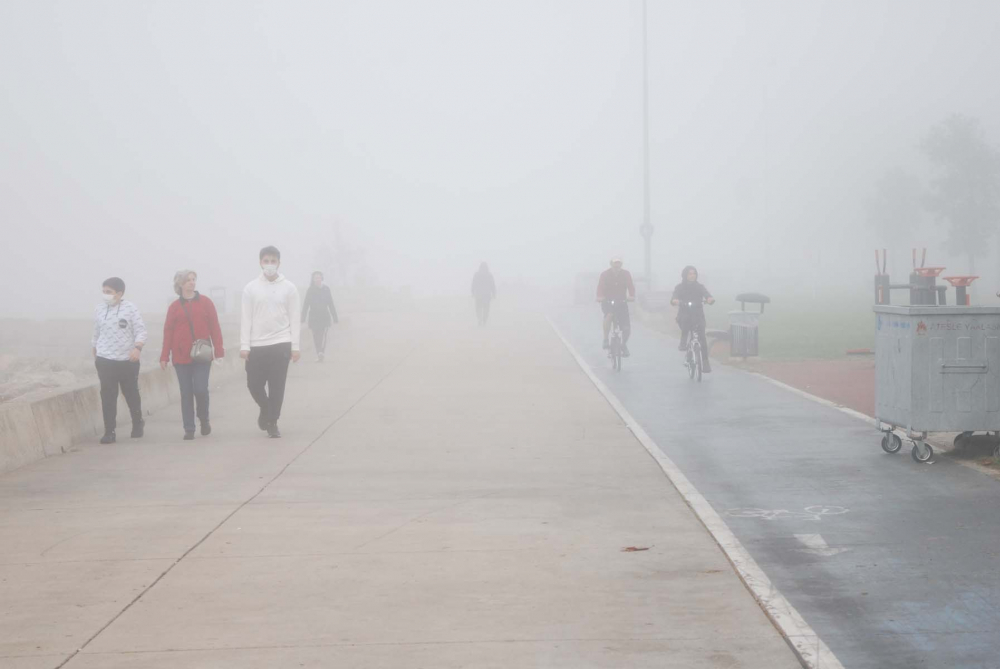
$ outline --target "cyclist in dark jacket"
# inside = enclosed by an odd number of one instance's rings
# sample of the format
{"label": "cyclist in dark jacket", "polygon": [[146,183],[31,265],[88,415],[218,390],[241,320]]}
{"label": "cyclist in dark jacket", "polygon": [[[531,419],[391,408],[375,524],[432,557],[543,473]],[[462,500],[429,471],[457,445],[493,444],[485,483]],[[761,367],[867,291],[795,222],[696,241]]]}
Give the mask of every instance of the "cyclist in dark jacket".
{"label": "cyclist in dark jacket", "polygon": [[706,322],[703,303],[713,304],[715,300],[704,285],[698,282],[698,273],[696,268],[692,266],[686,266],[681,275],[682,281],[674,288],[671,304],[679,307],[678,311],[677,322],[681,329],[681,338],[679,349],[684,352],[687,348],[687,339],[689,334],[693,332],[697,333],[702,344],[703,372],[710,372],[709,355],[705,332]]}
{"label": "cyclist in dark jacket", "polygon": [[332,298],[332,294],[329,287],[323,284],[323,274],[317,271],[313,273],[310,285],[307,290],[302,309],[301,322],[305,323],[307,319],[314,338],[315,351],[319,362],[323,362],[328,332],[331,323],[339,323],[337,312]]}

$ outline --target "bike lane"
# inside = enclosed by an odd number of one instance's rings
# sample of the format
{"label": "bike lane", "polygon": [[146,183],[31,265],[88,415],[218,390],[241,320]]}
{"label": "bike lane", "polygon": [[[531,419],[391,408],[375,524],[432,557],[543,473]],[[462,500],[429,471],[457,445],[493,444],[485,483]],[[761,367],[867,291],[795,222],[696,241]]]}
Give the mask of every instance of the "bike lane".
{"label": "bike lane", "polygon": [[1000,484],[987,476],[943,459],[927,466],[914,463],[905,447],[898,455],[883,454],[873,425],[774,385],[764,379],[717,364],[701,385],[688,379],[676,341],[634,322],[630,350],[621,372],[615,372],[600,347],[598,315],[591,310],[567,309],[553,313],[553,324],[655,442],[675,462],[719,514],[772,581],[846,667],[997,667],[1000,654],[1000,517]]}

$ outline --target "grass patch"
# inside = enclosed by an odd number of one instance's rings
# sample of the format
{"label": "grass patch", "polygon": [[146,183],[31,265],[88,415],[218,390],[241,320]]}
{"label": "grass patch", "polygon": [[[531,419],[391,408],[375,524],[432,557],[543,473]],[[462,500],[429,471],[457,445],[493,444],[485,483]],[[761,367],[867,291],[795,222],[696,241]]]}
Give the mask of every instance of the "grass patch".
{"label": "grass patch", "polygon": [[[773,296],[760,320],[760,357],[779,360],[814,359],[831,359],[844,357],[849,349],[873,349],[875,344],[875,322],[870,294],[813,300],[795,296]],[[739,310],[739,304],[728,304],[722,300],[713,307],[706,308],[709,329],[728,329],[728,310]],[[748,311],[754,310],[756,305],[748,305]]]}

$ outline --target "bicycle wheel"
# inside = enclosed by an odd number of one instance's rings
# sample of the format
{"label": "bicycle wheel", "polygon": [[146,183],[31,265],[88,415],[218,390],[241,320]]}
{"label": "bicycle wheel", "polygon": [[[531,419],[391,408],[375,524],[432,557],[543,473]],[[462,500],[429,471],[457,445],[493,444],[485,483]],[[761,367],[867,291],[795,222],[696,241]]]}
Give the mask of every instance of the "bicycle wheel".
{"label": "bicycle wheel", "polygon": [[689,378],[694,379],[695,375],[695,365],[689,349],[687,360],[686,358],[685,364],[688,369],[689,374]]}
{"label": "bicycle wheel", "polygon": [[697,369],[697,381],[700,382],[702,381],[702,362],[701,357],[699,352],[696,356],[695,364]]}

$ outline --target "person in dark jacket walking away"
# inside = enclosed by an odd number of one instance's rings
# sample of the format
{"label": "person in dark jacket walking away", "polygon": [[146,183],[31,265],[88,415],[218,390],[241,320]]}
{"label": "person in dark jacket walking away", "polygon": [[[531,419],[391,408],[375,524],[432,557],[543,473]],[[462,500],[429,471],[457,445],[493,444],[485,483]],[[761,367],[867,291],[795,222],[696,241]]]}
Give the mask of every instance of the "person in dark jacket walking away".
{"label": "person in dark jacket walking away", "polygon": [[714,304],[715,300],[704,285],[698,282],[698,273],[696,268],[692,266],[686,266],[681,275],[682,281],[674,289],[671,304],[679,307],[678,311],[677,322],[681,329],[681,338],[679,349],[684,352],[687,348],[687,337],[692,333],[697,333],[702,344],[702,370],[707,373],[711,371],[708,347],[705,330],[706,326],[706,321],[703,304]]}
{"label": "person in dark jacket walking away", "polygon": [[190,270],[181,270],[174,275],[174,291],[180,296],[168,309],[164,325],[163,344],[159,364],[163,370],[172,359],[179,385],[181,398],[181,410],[185,441],[194,439],[196,413],[200,423],[202,436],[211,434],[209,414],[209,380],[212,360],[196,360],[191,357],[193,345],[198,340],[210,342],[216,360],[225,356],[221,329],[216,308],[212,300],[196,291],[197,273]]}
{"label": "person in dark jacket walking away", "polygon": [[132,422],[131,438],[141,438],[145,432],[138,381],[141,351],[147,339],[147,331],[139,311],[133,303],[123,300],[125,284],[121,278],[111,277],[104,281],[102,288],[103,303],[95,309],[95,322],[92,340],[92,349],[99,378],[104,428],[104,434],[99,443],[108,444],[116,442],[116,423],[119,386],[130,411]]}
{"label": "person in dark jacket walking away", "polygon": [[333,300],[330,288],[323,284],[323,274],[316,270],[312,275],[310,285],[307,290],[302,309],[301,323],[305,323],[308,318],[308,325],[313,334],[315,350],[318,362],[323,362],[324,358],[328,332],[332,323],[340,323]]}
{"label": "person in dark jacket walking away", "polygon": [[496,298],[496,289],[494,277],[490,272],[486,262],[482,262],[472,281],[472,294],[476,303],[476,309],[478,321],[480,326],[486,325],[489,317],[490,304],[492,300]]}
{"label": "person in dark jacket walking away", "polygon": [[261,274],[245,286],[242,298],[240,355],[246,362],[247,384],[251,395],[261,410],[256,424],[272,438],[282,437],[277,425],[283,402],[289,362],[297,362],[300,358],[300,303],[297,288],[278,272],[280,264],[280,251],[271,245],[260,250],[259,259]]}

